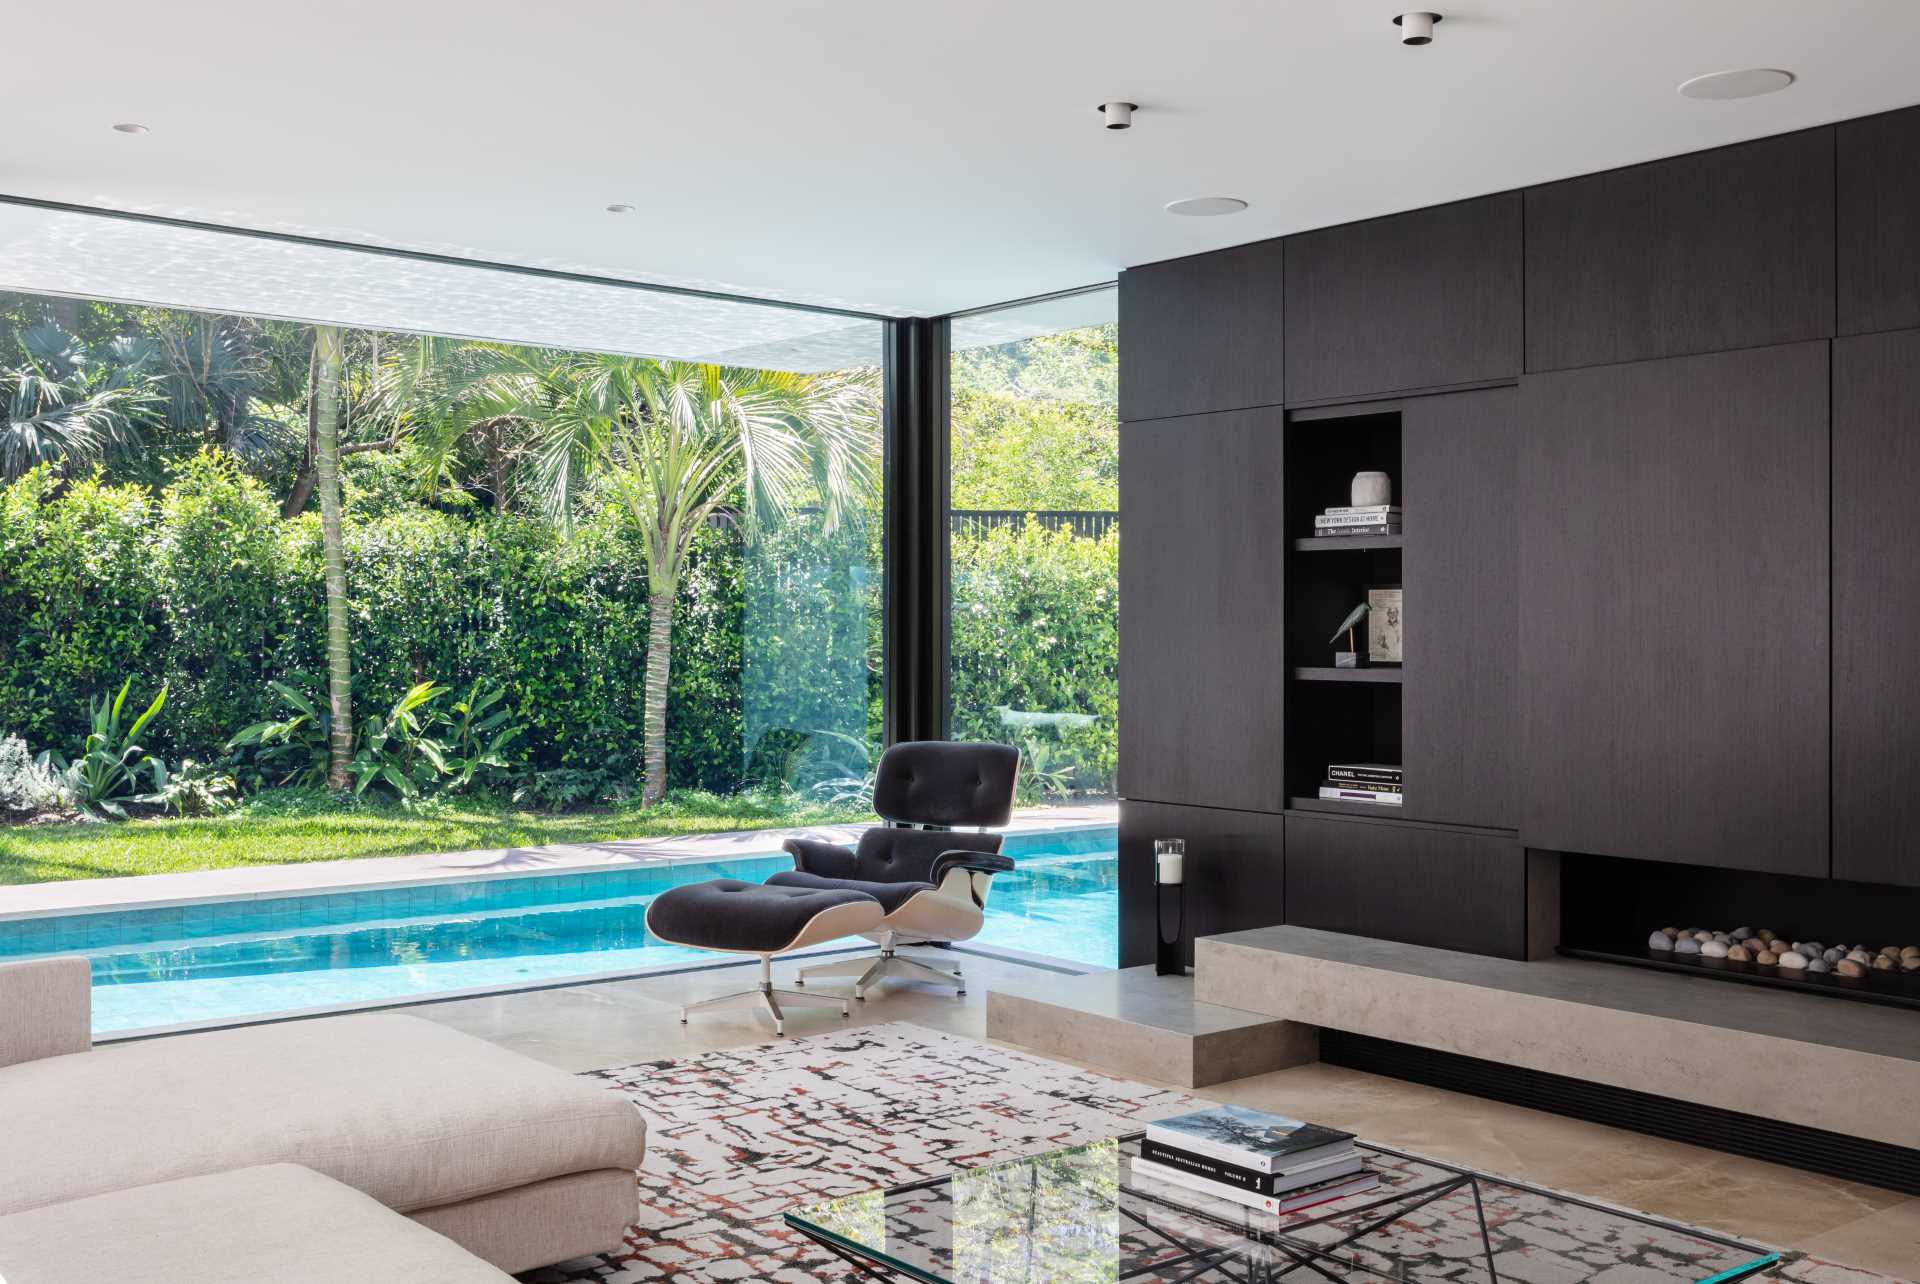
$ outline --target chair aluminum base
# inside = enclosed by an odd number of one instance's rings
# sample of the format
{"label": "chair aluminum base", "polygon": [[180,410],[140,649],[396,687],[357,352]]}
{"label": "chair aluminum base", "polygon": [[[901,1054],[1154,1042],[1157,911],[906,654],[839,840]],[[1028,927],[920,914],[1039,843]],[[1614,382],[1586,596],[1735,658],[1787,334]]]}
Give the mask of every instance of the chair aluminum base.
{"label": "chair aluminum base", "polygon": [[784,1017],[782,1002],[795,1006],[826,1007],[839,1006],[843,1018],[850,1016],[850,1005],[847,1000],[824,995],[804,993],[799,991],[773,988],[770,957],[762,957],[760,964],[761,976],[756,988],[697,1001],[681,1007],[680,1023],[687,1024],[690,1012],[732,1006],[762,1004],[772,1019],[776,1035],[784,1036]]}
{"label": "chair aluminum base", "polygon": [[890,933],[878,956],[866,955],[801,969],[794,983],[804,986],[809,978],[815,976],[857,976],[854,986],[854,998],[864,1002],[867,990],[890,975],[956,986],[958,997],[967,994],[963,973],[958,969],[946,970],[898,953]]}

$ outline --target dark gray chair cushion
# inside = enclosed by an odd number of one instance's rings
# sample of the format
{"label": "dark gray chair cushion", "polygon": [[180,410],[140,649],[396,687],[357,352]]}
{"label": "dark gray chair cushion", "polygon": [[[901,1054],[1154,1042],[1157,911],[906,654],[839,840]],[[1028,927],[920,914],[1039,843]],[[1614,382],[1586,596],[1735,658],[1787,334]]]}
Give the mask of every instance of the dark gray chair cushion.
{"label": "dark gray chair cushion", "polygon": [[797,870],[777,872],[767,879],[768,886],[854,891],[866,894],[878,901],[885,912],[891,914],[913,897],[922,892],[934,890],[935,884],[930,882],[910,881],[884,882],[837,878]]}
{"label": "dark gray chair cushion", "polygon": [[935,867],[947,852],[962,851],[985,854],[997,853],[1002,843],[1002,835],[877,827],[863,832],[855,849],[813,840],[791,839],[783,847],[795,857],[796,870],[809,874],[858,883],[938,883]]}
{"label": "dark gray chair cushion", "polygon": [[765,885],[724,878],[668,889],[649,903],[645,919],[648,930],[661,940],[698,948],[762,953],[782,950],[819,913],[839,905],[873,901],[872,897],[858,890]]}
{"label": "dark gray chair cushion", "polygon": [[874,793],[874,811],[887,821],[927,826],[1003,826],[1010,820],[1019,763],[1019,751],[1011,746],[972,742],[917,741],[897,744],[886,750],[877,766]]}

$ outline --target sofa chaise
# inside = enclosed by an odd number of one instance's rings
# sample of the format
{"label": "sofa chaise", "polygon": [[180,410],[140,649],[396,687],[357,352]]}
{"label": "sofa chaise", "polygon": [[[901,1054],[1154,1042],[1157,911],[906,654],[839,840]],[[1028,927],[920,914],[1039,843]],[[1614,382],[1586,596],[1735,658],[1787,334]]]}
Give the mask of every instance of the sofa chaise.
{"label": "sofa chaise", "polygon": [[518,1272],[619,1246],[637,1208],[635,1171],[644,1157],[645,1123],[631,1102],[592,1083],[432,1022],[401,1015],[361,1015],[256,1026],[92,1048],[89,964],[76,956],[0,965],[0,1130],[6,1154],[0,1166],[0,1217],[118,1191],[263,1165],[296,1164],[334,1179],[448,1238],[504,1272]]}

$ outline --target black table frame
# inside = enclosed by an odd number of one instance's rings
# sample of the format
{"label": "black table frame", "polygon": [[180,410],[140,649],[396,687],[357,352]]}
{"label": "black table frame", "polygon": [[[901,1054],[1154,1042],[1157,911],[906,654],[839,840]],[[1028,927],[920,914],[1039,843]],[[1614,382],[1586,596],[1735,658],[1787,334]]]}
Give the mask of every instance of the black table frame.
{"label": "black table frame", "polygon": [[[1134,1188],[1128,1192],[1142,1201],[1215,1223],[1245,1239],[1245,1244],[1221,1246],[1199,1245],[1162,1227],[1123,1202],[1119,1211],[1140,1229],[1164,1239],[1179,1255],[1137,1267],[1119,1277],[1123,1281],[1193,1266],[1186,1274],[1172,1276],[1166,1284],[1272,1284],[1303,1269],[1333,1284],[1352,1284],[1353,1276],[1335,1274],[1330,1267],[1370,1269],[1337,1253],[1430,1203],[1464,1189],[1471,1190],[1488,1284],[1499,1284],[1478,1173],[1363,1141],[1358,1147],[1373,1153],[1427,1165],[1453,1175],[1303,1221],[1289,1223],[1284,1231],[1259,1231],[1223,1220],[1208,1211]],[[946,1284],[940,1278],[907,1267],[882,1263],[787,1212],[785,1224],[838,1257],[866,1279],[917,1284]],[[1670,1227],[1671,1223],[1502,1178],[1488,1178],[1501,1185],[1655,1226]],[[1335,1220],[1392,1209],[1325,1246],[1298,1241],[1297,1232]],[[1687,1227],[1686,1232],[1713,1244],[1764,1254],[1759,1246]],[[1765,1255],[1738,1271],[1715,1278],[1729,1284],[1778,1263],[1778,1256]],[[889,1194],[934,1188],[952,1180],[949,1176],[887,1188]],[[1137,1140],[1139,1133],[1119,1137],[1122,1142]],[[1286,1261],[1265,1260],[1274,1252]]]}

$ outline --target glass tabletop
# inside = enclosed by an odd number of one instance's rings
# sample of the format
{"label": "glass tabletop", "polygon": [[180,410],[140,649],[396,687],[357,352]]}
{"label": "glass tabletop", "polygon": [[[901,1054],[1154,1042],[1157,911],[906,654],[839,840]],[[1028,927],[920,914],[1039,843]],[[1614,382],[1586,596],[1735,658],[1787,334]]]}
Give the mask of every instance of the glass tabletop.
{"label": "glass tabletop", "polygon": [[1503,1279],[1577,1281],[1603,1276],[1611,1284],[1670,1284],[1683,1279],[1726,1284],[1756,1274],[1778,1258],[1761,1247],[1361,1143],[1378,1187],[1279,1217],[1132,1173],[1139,1133],[1117,1139],[952,1173],[946,1177],[832,1200],[786,1213],[786,1223],[876,1277],[939,1284],[1207,1284],[1267,1284],[1271,1281],[1495,1281]]}

